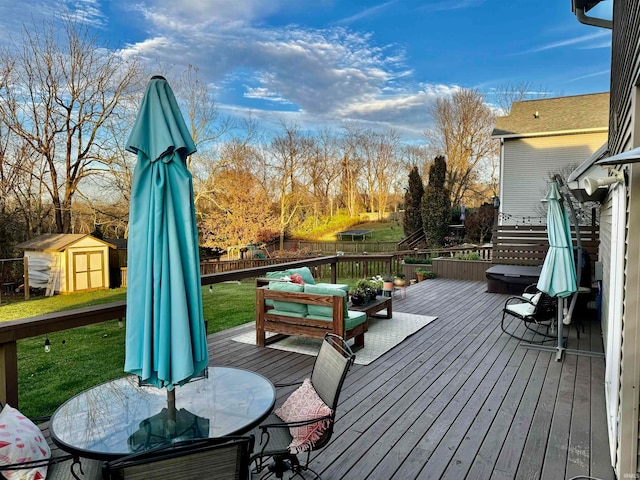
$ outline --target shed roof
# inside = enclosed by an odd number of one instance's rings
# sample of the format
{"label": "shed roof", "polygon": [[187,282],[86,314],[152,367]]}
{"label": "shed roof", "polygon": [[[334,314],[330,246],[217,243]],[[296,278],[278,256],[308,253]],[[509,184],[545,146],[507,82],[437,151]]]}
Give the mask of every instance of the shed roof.
{"label": "shed roof", "polygon": [[21,248],[27,250],[50,251],[62,251],[81,240],[87,237],[113,248],[116,248],[107,242],[87,234],[44,234],[16,245],[16,248]]}
{"label": "shed roof", "polygon": [[608,130],[609,120],[609,92],[600,93],[514,102],[508,116],[498,117],[492,135],[496,137],[519,137],[540,136],[554,134],[570,134],[592,132],[603,132]]}

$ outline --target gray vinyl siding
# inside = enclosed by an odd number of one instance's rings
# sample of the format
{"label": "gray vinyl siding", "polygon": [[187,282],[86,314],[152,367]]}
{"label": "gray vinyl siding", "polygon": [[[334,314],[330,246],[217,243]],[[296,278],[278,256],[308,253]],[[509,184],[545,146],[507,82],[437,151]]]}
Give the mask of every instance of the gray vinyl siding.
{"label": "gray vinyl siding", "polygon": [[[603,277],[602,279],[603,291],[609,292],[610,279],[612,234],[612,205],[611,198],[609,195],[606,200],[602,205],[600,210],[599,221],[600,232],[599,255],[598,259],[602,264]],[[601,318],[603,337],[603,343],[606,350],[608,343],[608,320],[607,315],[603,313]],[[608,312],[609,304],[609,295],[603,295],[601,307],[601,312]],[[611,355],[611,352],[604,352],[608,355]]]}
{"label": "gray vinyl siding", "polygon": [[546,216],[546,209],[540,201],[546,194],[550,177],[555,173],[561,173],[566,178],[572,170],[597,150],[607,139],[607,132],[597,133],[511,139],[505,139],[502,175],[503,179],[501,187],[501,224],[544,224]]}
{"label": "gray vinyl siding", "polygon": [[[640,246],[638,216],[640,209],[640,164],[628,165],[630,181],[628,193],[627,232],[626,237],[622,326],[620,413],[620,423],[619,442],[615,467],[618,478],[633,477],[640,471],[639,445],[640,420],[637,388],[640,383],[640,370],[638,366],[638,356],[640,348],[640,305],[638,297],[640,278]],[[637,88],[640,69],[640,3],[636,0],[616,0],[613,4],[613,17],[614,23],[612,39],[611,86],[609,130],[609,147],[612,155],[640,145],[640,114],[637,103]]]}

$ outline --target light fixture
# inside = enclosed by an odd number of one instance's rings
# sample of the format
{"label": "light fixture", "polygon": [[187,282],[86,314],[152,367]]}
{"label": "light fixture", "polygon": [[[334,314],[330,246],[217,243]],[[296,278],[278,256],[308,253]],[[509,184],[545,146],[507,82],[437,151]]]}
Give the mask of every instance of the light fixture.
{"label": "light fixture", "polygon": [[493,203],[494,209],[498,210],[500,206],[500,200],[499,196],[494,196],[493,199]]}
{"label": "light fixture", "polygon": [[582,181],[582,185],[584,189],[589,196],[593,195],[599,188],[618,183],[625,183],[624,175],[622,171],[614,170],[610,170],[615,173],[615,175],[597,179],[592,177],[585,177]]}
{"label": "light fixture", "polygon": [[50,353],[51,345],[50,341],[47,334],[45,341],[44,351],[48,353],[49,351]]}

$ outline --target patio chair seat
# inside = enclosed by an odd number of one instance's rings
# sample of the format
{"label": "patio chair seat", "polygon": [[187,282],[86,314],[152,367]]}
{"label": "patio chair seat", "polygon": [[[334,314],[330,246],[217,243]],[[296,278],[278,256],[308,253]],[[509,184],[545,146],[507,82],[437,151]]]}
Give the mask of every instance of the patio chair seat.
{"label": "patio chair seat", "polygon": [[[554,320],[554,300],[544,292],[538,291],[535,285],[530,285],[525,291],[522,296],[514,296],[510,297],[506,300],[504,305],[501,326],[502,331],[512,337],[522,341],[527,341],[533,343],[541,343],[555,339],[555,335],[550,335],[548,331]],[[523,322],[526,328],[535,334],[532,338],[527,339],[512,332],[507,330],[507,326],[505,323],[507,316],[514,317]]]}
{"label": "patio chair seat", "polygon": [[533,303],[522,302],[522,303],[508,305],[504,308],[510,313],[521,318],[530,317],[535,311],[536,305]]}
{"label": "patio chair seat", "polygon": [[[287,450],[293,439],[293,437],[290,432],[289,428],[274,428],[269,430],[269,438],[265,448],[261,453],[266,456],[271,456]],[[285,425],[285,422],[272,412],[263,423],[274,425]],[[260,427],[256,427],[251,433],[256,439],[256,449],[259,449],[262,430]]]}

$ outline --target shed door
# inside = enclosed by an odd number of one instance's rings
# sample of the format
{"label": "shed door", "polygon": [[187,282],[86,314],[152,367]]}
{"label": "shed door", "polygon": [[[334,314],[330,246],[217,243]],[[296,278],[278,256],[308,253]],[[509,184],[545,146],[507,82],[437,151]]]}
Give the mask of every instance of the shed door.
{"label": "shed door", "polygon": [[100,251],[96,252],[73,252],[74,280],[75,291],[102,288],[104,287],[104,263],[103,252]]}

